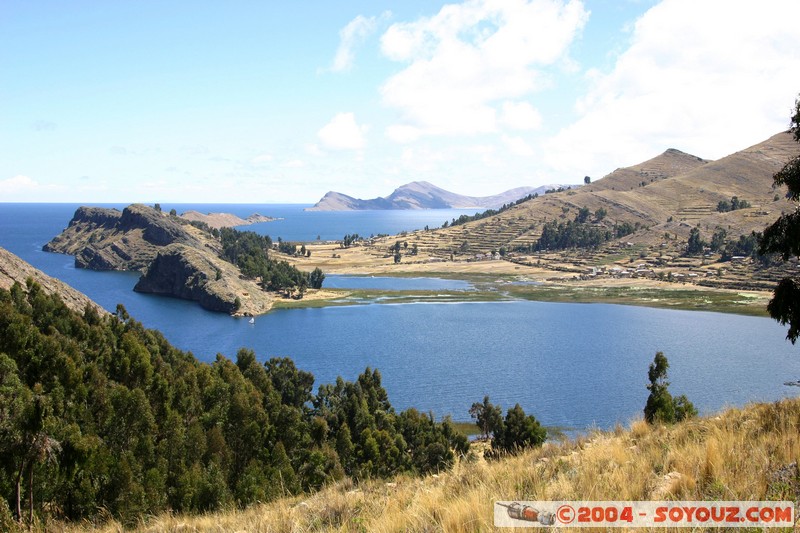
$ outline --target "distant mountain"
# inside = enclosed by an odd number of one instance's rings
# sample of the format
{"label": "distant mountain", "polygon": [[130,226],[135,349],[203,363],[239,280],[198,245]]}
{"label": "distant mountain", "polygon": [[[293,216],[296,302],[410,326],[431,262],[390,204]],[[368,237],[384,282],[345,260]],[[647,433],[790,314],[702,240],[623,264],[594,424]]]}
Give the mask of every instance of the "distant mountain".
{"label": "distant mountain", "polygon": [[356,198],[333,191],[326,193],[321,200],[312,207],[306,210],[311,211],[360,210],[438,209],[461,208],[495,209],[531,194],[543,194],[546,190],[569,186],[556,184],[537,187],[519,187],[495,195],[484,197],[475,197],[462,195],[451,192],[424,181],[415,181],[399,187],[388,196],[365,200]]}

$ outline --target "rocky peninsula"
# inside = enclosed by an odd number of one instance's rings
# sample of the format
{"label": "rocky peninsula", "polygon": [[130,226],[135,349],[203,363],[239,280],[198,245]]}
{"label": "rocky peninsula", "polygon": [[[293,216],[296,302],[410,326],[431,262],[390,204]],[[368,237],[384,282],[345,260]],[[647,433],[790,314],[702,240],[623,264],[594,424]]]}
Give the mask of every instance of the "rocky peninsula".
{"label": "rocky peninsula", "polygon": [[196,301],[206,309],[240,315],[262,314],[270,310],[275,296],[263,290],[255,280],[244,278],[236,266],[221,258],[221,245],[213,236],[182,219],[141,204],[134,204],[122,210],[92,207],[81,207],[77,209],[67,228],[43,247],[45,251],[75,255],[75,267],[96,270],[140,271],[142,276],[134,289],[139,292],[171,296]]}

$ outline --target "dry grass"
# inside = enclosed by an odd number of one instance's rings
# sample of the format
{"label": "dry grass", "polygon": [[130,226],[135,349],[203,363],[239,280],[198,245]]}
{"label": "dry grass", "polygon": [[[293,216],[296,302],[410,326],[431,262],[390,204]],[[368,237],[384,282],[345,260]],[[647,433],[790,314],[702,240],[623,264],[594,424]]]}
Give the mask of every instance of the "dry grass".
{"label": "dry grass", "polygon": [[[796,467],[800,456],[800,399],[731,409],[715,417],[697,419],[671,427],[652,427],[639,420],[632,423],[630,429],[620,428],[545,447],[499,461],[485,462],[478,447],[473,458],[459,462],[451,471],[421,479],[403,476],[389,482],[371,481],[355,485],[350,481],[338,483],[310,496],[288,498],[250,508],[197,517],[161,516],[145,520],[137,529],[144,532],[179,531],[256,531],[263,532],[356,531],[397,532],[476,532],[493,530],[493,501],[498,500],[650,500],[654,499],[711,500],[800,500],[800,475]],[[121,526],[112,522],[100,528],[72,527],[67,531],[121,531]]]}

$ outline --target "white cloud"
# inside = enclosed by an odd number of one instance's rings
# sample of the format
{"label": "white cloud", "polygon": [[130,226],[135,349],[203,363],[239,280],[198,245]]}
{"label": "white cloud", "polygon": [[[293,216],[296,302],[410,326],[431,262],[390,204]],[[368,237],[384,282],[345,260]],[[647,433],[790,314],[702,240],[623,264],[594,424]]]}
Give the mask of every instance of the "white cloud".
{"label": "white cloud", "polygon": [[531,157],[535,153],[533,149],[525,140],[520,137],[515,137],[503,135],[502,140],[512,154],[524,157]]}
{"label": "white cloud", "polygon": [[15,176],[4,180],[0,180],[0,196],[10,196],[22,192],[28,192],[35,191],[41,188],[41,186],[38,182],[27,176],[23,175],[17,175]]}
{"label": "white cloud", "polygon": [[[438,14],[409,23],[395,23],[381,37],[382,52],[391,60],[409,63],[405,68],[387,80],[381,88],[382,102],[401,111],[401,127],[416,128],[416,135],[467,134],[494,132],[498,129],[498,102],[517,100],[547,86],[549,82],[545,67],[568,62],[567,49],[587,20],[588,14],[579,0],[512,0],[501,2],[489,0],[470,0],[461,4],[444,6]],[[387,129],[387,135],[394,140],[408,138],[411,130]],[[532,106],[527,118],[531,118]]]}
{"label": "white cloud", "polygon": [[305,166],[305,164],[302,160],[296,159],[285,162],[282,166],[285,168],[300,168],[304,166]]}
{"label": "white cloud", "polygon": [[251,159],[251,164],[256,165],[261,165],[272,162],[273,158],[272,154],[261,154]]}
{"label": "white cloud", "polygon": [[539,129],[542,124],[542,116],[529,102],[517,102],[505,101],[502,106],[502,113],[500,119],[502,124],[511,129],[518,130],[532,130]]}
{"label": "white cloud", "polygon": [[[40,201],[63,201],[65,189],[63,185],[47,184],[43,184],[25,175],[17,175],[0,181],[0,201],[21,201],[25,202]],[[69,190],[73,190],[76,188],[71,186]],[[81,189],[86,188],[83,185]]]}
{"label": "white cloud", "polygon": [[388,138],[399,143],[407,143],[415,141],[420,137],[422,133],[419,128],[412,126],[397,124],[391,125],[386,128],[385,133]]}
{"label": "white cloud", "polygon": [[320,140],[327,148],[340,150],[345,149],[362,149],[365,145],[365,140],[364,135],[368,129],[367,126],[357,124],[354,113],[337,113],[329,123],[319,130],[318,135]]}
{"label": "white cloud", "polygon": [[580,118],[560,132],[546,144],[545,154],[552,167],[564,173],[602,175],[617,167],[640,162],[672,147],[709,158],[718,158],[758,142],[787,127],[789,111],[800,84],[800,33],[796,29],[796,22],[800,17],[800,3],[795,0],[774,0],[756,3],[750,2],[666,0],[645,13],[635,24],[630,45],[617,59],[610,73],[591,71],[586,74],[592,89],[575,105]]}
{"label": "white cloud", "polygon": [[324,155],[324,153],[317,144],[307,144],[305,147],[305,151],[306,153],[315,157],[319,157],[323,155]]}
{"label": "white cloud", "polygon": [[341,72],[350,70],[353,65],[355,57],[355,48],[362,43],[368,37],[376,31],[379,21],[388,18],[391,14],[386,12],[379,17],[366,17],[359,15],[351,21],[343,28],[339,31],[340,42],[331,66],[329,70],[336,72]]}

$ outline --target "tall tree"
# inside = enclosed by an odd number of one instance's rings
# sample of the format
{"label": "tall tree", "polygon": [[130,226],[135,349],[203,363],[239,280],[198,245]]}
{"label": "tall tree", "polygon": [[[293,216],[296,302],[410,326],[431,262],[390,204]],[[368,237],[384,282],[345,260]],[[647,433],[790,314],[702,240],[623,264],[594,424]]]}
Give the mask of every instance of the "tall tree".
{"label": "tall tree", "polygon": [[[796,205],[794,211],[780,216],[772,225],[766,228],[760,241],[759,253],[763,255],[771,252],[780,254],[785,262],[791,257],[800,255],[800,210]],[[800,278],[790,275],[779,282],[767,307],[769,314],[782,325],[789,324],[787,338],[794,344],[800,334]],[[800,155],[793,157],[773,178],[775,187],[787,186],[787,198],[796,203],[800,200]],[[789,131],[793,136],[795,141],[800,143],[800,96],[796,101]]]}
{"label": "tall tree", "polygon": [[669,364],[667,359],[663,352],[657,352],[653,362],[649,365],[648,376],[649,384],[646,388],[650,391],[644,411],[645,420],[649,423],[661,422],[668,423],[678,422],[696,415],[697,410],[684,394],[674,399],[668,390],[669,381],[667,381]]}
{"label": "tall tree", "polygon": [[493,405],[490,401],[487,394],[482,401],[473,403],[469,411],[472,418],[476,420],[476,424],[483,434],[484,438],[488,438],[490,434],[496,432],[502,425],[502,411],[500,406]]}

